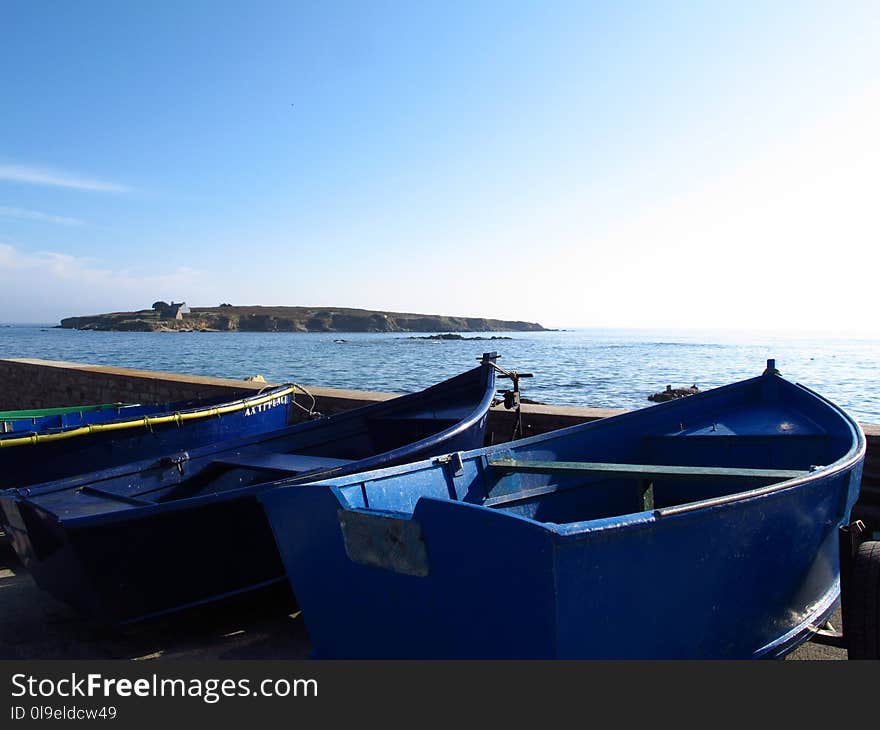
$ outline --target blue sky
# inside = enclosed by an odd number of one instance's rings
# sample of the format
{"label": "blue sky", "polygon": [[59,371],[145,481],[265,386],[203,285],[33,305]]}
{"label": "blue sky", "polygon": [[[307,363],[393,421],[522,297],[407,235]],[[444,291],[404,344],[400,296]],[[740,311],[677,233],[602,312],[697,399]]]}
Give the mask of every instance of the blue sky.
{"label": "blue sky", "polygon": [[873,296],[880,261],[877,219],[880,111],[880,6],[875,2],[612,3],[570,2],[306,3],[288,2],[6,2],[0,4],[0,321],[51,321],[64,316],[147,307],[156,299],[184,299],[192,305],[241,304],[331,305],[531,320],[550,326],[773,328],[880,334]]}

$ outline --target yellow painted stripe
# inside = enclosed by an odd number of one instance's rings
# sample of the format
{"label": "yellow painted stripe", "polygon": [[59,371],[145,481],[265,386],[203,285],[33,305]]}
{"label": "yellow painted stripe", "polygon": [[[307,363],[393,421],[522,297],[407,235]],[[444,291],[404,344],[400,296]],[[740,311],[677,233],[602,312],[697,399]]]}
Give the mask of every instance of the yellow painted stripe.
{"label": "yellow painted stripe", "polygon": [[53,434],[33,434],[26,436],[4,439],[0,439],[0,448],[28,445],[34,445],[82,436],[93,433],[116,431],[140,427],[147,428],[157,425],[172,423],[180,424],[187,421],[202,419],[234,412],[266,403],[283,396],[293,394],[297,386],[291,385],[269,395],[235,401],[226,405],[203,409],[179,412],[158,416],[147,416],[133,420],[98,424],[91,424]]}

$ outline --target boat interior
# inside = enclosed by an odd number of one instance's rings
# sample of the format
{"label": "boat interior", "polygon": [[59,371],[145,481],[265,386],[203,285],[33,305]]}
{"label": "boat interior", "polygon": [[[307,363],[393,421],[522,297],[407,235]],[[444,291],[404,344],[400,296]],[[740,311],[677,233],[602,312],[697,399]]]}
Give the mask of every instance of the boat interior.
{"label": "boat interior", "polygon": [[754,391],[751,399],[722,400],[709,410],[683,408],[650,414],[654,406],[621,418],[594,422],[587,428],[575,427],[547,437],[537,437],[511,449],[496,448],[470,460],[458,477],[437,468],[409,481],[417,486],[408,493],[394,483],[396,476],[339,488],[352,507],[411,514],[420,496],[465,501],[544,523],[564,524],[646,512],[740,493],[801,477],[843,458],[853,445],[851,429],[839,415],[810,398],[779,398],[766,400]]}
{"label": "boat interior", "polygon": [[467,373],[426,391],[353,410],[331,417],[307,422],[242,442],[223,442],[188,452],[168,455],[146,464],[87,475],[30,489],[29,500],[44,510],[77,517],[159,504],[206,495],[214,495],[259,485],[331,476],[345,469],[353,469],[373,458],[398,449],[418,448],[418,444],[457,425],[474,414],[492,384]]}

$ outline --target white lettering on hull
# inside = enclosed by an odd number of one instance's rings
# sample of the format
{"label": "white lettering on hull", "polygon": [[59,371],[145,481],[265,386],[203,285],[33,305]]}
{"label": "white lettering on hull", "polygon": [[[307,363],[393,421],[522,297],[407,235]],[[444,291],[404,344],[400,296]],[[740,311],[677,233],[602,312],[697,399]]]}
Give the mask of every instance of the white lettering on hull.
{"label": "white lettering on hull", "polygon": [[283,405],[287,405],[290,401],[290,395],[285,395],[255,406],[251,406],[245,409],[244,416],[246,417]]}

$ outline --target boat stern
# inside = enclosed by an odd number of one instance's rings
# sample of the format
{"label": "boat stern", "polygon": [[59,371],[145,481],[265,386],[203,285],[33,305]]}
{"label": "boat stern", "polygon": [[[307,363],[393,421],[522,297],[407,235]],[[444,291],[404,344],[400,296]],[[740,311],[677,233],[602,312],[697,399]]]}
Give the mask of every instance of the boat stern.
{"label": "boat stern", "polygon": [[13,491],[0,494],[0,519],[9,541],[19,560],[40,588],[81,610],[94,610],[93,606],[83,604],[92,593],[85,589],[87,576],[76,556],[64,527],[54,516],[36,507]]}

